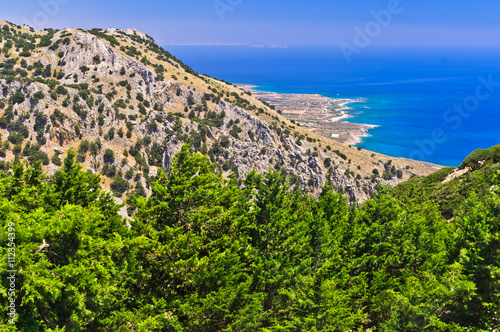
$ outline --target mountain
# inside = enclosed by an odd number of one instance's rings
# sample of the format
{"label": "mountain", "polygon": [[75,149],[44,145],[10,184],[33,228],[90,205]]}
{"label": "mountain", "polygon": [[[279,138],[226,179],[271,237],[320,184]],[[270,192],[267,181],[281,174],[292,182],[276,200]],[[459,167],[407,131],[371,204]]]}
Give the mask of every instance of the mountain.
{"label": "mountain", "polygon": [[0,83],[3,89],[0,104],[0,170],[24,160],[31,165],[40,160],[49,175],[56,173],[71,150],[76,152],[76,160],[93,173],[102,173],[103,186],[112,190],[117,197],[124,198],[126,194],[151,195],[150,185],[159,168],[169,170],[173,158],[184,144],[190,144],[193,149],[209,156],[224,176],[240,182],[252,169],[263,174],[271,170],[281,172],[292,184],[318,196],[321,188],[329,182],[339,191],[344,191],[351,201],[363,201],[376,191],[379,184],[393,186],[413,176],[426,175],[437,169],[420,162],[389,157],[342,144],[315,134],[289,121],[267,104],[229,83],[198,74],[155,43],[151,37],[136,30],[96,29],[88,30],[74,29],[35,31],[31,28],[0,21]]}

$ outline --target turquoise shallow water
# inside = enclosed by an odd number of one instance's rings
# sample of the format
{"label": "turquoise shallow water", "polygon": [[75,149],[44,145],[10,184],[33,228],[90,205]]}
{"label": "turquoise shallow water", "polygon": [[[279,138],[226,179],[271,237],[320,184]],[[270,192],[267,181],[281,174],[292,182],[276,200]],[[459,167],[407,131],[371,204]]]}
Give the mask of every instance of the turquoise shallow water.
{"label": "turquoise shallow water", "polygon": [[165,48],[199,72],[235,83],[257,84],[261,90],[288,93],[317,93],[336,98],[361,98],[363,102],[350,105],[353,109],[349,121],[377,125],[358,146],[396,157],[408,157],[450,166],[459,164],[472,151],[478,148],[487,148],[500,142],[500,49],[366,49],[349,64],[344,59],[337,48],[292,47],[280,49],[221,46],[166,46]]}

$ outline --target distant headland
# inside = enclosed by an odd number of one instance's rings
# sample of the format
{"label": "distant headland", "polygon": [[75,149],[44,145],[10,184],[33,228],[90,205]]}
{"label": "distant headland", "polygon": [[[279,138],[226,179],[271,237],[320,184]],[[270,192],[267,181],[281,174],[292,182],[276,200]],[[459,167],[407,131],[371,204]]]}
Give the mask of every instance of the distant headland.
{"label": "distant headland", "polygon": [[279,112],[288,119],[293,121],[301,125],[320,135],[333,139],[342,143],[353,145],[360,143],[361,139],[368,136],[367,131],[378,126],[375,125],[354,123],[344,121],[352,116],[348,112],[353,109],[347,105],[361,101],[356,99],[345,99],[347,98],[336,99],[317,94],[293,94],[262,91],[256,90],[257,86],[245,84],[237,85],[244,90],[251,93],[255,97],[274,105]]}

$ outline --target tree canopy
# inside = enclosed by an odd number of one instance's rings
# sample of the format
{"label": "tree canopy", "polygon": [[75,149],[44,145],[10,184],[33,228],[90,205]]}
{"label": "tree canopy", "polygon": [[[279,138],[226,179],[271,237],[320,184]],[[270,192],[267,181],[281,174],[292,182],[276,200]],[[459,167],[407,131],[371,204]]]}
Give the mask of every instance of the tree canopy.
{"label": "tree canopy", "polygon": [[[495,153],[476,152],[465,162],[476,165],[464,177],[442,182],[453,171],[446,168],[424,179],[416,178],[394,188],[384,190],[360,206],[348,205],[343,196],[326,186],[317,199],[293,189],[280,174],[248,174],[242,186],[223,178],[209,159],[185,146],[177,155],[168,173],[161,172],[154,178],[151,197],[131,197],[136,212],[127,228],[110,193],[99,188],[99,177],[83,170],[71,152],[53,178],[44,175],[38,162],[32,167],[17,166],[0,176],[0,221],[2,230],[15,223],[16,265],[17,272],[16,299],[17,318],[14,325],[7,323],[8,284],[7,261],[1,260],[0,329],[4,331],[342,331],[354,330],[413,331],[485,331],[499,329],[500,289],[500,174]],[[8,240],[6,230],[0,237],[0,254],[7,258]],[[481,155],[494,156],[485,163],[477,160]]]}

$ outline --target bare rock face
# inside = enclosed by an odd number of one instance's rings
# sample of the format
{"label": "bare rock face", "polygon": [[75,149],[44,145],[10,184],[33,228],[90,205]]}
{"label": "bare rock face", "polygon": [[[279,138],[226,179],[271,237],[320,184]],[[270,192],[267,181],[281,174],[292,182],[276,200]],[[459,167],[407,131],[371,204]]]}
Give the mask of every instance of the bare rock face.
{"label": "bare rock face", "polygon": [[[291,123],[265,104],[227,83],[199,75],[157,46],[152,38],[134,29],[120,30],[110,28],[105,31],[65,29],[51,35],[51,45],[36,48],[29,56],[19,57],[20,50],[12,48],[8,56],[2,55],[1,63],[16,58],[13,70],[26,71],[27,76],[1,80],[4,106],[0,131],[3,138],[8,138],[22,150],[29,143],[48,157],[44,161],[50,175],[58,169],[56,157],[64,158],[70,148],[78,152],[78,161],[91,171],[104,173],[103,184],[108,186],[120,176],[130,182],[129,190],[117,196],[142,189],[149,195],[152,178],[162,169],[168,171],[176,154],[184,144],[190,144],[194,149],[208,155],[212,162],[216,163],[225,176],[233,174],[241,181],[252,169],[263,174],[270,171],[282,173],[290,182],[317,196],[324,185],[330,184],[347,195],[352,202],[366,200],[378,183],[394,185],[413,174],[419,174],[420,170],[412,170],[397,160],[391,165],[388,157],[363,152],[320,137]],[[398,170],[401,176],[386,180],[372,177],[372,168],[380,169],[380,174],[385,171],[395,176]],[[15,157],[9,150],[0,162],[11,162]],[[24,133],[21,142],[13,139],[20,131]],[[13,96],[19,92],[25,99],[14,101]],[[40,37],[33,37],[37,44]],[[370,168],[363,166],[368,161]]]}

